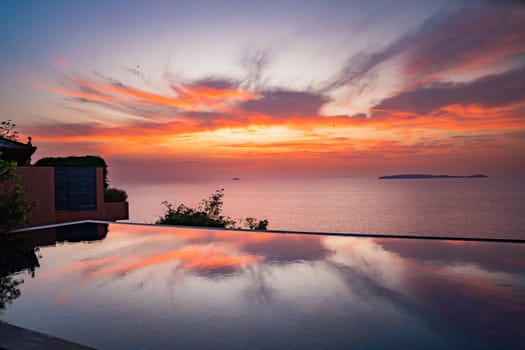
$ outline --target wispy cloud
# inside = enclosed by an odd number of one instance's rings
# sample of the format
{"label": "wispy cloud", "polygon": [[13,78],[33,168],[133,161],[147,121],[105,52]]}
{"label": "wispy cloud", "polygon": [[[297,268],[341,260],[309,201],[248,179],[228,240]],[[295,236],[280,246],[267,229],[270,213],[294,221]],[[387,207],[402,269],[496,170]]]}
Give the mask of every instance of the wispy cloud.
{"label": "wispy cloud", "polygon": [[69,89],[54,88],[50,86],[44,85],[42,87],[56,93],[68,96],[81,98],[91,102],[96,102],[117,103],[129,105],[143,105],[173,107],[183,111],[197,111],[215,109],[220,109],[223,105],[233,101],[251,99],[255,96],[246,89],[230,88],[218,88],[214,86],[194,85],[196,86],[171,86],[173,93],[171,96],[147,91],[127,86],[119,82],[109,83],[111,84],[81,78],[77,76],[72,76],[70,82],[75,88]]}
{"label": "wispy cloud", "polygon": [[[403,92],[383,100],[373,108],[375,118],[390,112],[406,112],[415,115],[425,115],[453,105],[466,107],[474,105],[480,108],[491,108],[516,105],[523,105],[525,100],[525,67],[500,74],[489,75],[468,83],[443,83],[428,87],[423,87]],[[492,118],[487,115],[487,119]]]}
{"label": "wispy cloud", "polygon": [[[201,79],[184,79],[167,71],[155,85],[144,75],[141,67],[124,67],[129,79],[95,71],[90,74],[62,73],[55,83],[39,82],[36,87],[65,98],[60,103],[79,114],[83,108],[98,116],[96,120],[83,123],[43,122],[23,127],[47,152],[56,151],[58,143],[71,145],[67,152],[99,152],[125,169],[135,168],[133,163],[154,167],[156,161],[174,165],[178,171],[164,171],[165,177],[188,176],[209,168],[214,173],[281,170],[287,172],[305,173],[304,168],[340,174],[363,167],[373,170],[385,163],[407,166],[416,162],[432,167],[428,159],[431,154],[435,164],[454,164],[454,160],[476,157],[476,164],[500,164],[502,169],[512,169],[513,160],[525,146],[524,140],[514,136],[524,130],[522,117],[525,112],[525,35],[521,27],[525,19],[525,10],[508,5],[494,6],[484,3],[480,5],[470,5],[454,12],[438,13],[426,21],[415,31],[405,35],[379,50],[362,51],[351,55],[335,77],[318,89],[267,85],[267,70],[278,55],[272,50],[246,50],[240,63],[246,72],[245,77],[202,74]],[[369,110],[329,116],[325,107],[332,103],[351,105],[355,96],[373,94]],[[390,82],[377,74],[387,65],[396,71]],[[374,95],[375,88],[383,83],[394,88]],[[338,94],[343,87],[349,91],[348,102]],[[69,70],[73,66],[57,63],[55,69]],[[523,166],[514,165],[515,172],[525,172]]]}
{"label": "wispy cloud", "polygon": [[271,116],[288,118],[297,116],[302,117],[318,116],[320,112],[320,108],[329,101],[328,97],[319,93],[303,91],[275,90],[269,90],[261,93],[258,99],[248,100],[240,104],[240,108],[245,112],[262,114]]}
{"label": "wispy cloud", "polygon": [[415,43],[408,56],[405,70],[405,74],[411,77],[423,77],[438,79],[448,79],[451,73],[462,73],[485,68],[525,54],[525,35],[522,24],[525,19],[525,9],[503,3],[491,6],[472,6],[450,18],[429,35]]}
{"label": "wispy cloud", "polygon": [[525,52],[525,35],[521,24],[525,21],[525,9],[514,4],[500,2],[496,4],[471,4],[453,13],[438,13],[427,20],[415,31],[407,34],[378,51],[363,51],[351,56],[336,77],[325,86],[323,90],[328,91],[349,85],[359,89],[366,84],[370,74],[382,64],[398,59],[402,62],[403,86],[413,88],[437,81],[450,79],[452,74],[465,73],[490,68],[497,64],[521,57],[522,63]]}

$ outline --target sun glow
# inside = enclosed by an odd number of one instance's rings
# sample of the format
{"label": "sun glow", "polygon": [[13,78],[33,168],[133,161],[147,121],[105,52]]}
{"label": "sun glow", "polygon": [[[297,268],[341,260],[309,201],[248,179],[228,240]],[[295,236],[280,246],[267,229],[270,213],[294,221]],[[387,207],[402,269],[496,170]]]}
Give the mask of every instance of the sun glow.
{"label": "sun glow", "polygon": [[[187,36],[175,30],[167,41],[130,37],[128,29],[120,39],[118,30],[107,30],[108,35],[85,35],[81,47],[57,44],[73,40],[68,26],[45,39],[58,45],[47,45],[44,39],[29,45],[25,40],[35,32],[34,22],[18,23],[16,11],[4,18],[14,36],[31,29],[26,36],[6,42],[6,76],[0,83],[0,112],[17,123],[24,137],[31,135],[39,150],[37,157],[96,154],[139,169],[170,163],[175,174],[183,163],[197,176],[211,169],[237,173],[236,167],[260,171],[263,161],[269,176],[287,165],[300,175],[314,170],[323,176],[358,172],[373,176],[390,173],[392,169],[460,173],[465,171],[505,174],[524,174],[525,166],[521,160],[525,146],[523,115],[525,110],[524,11],[512,4],[460,6],[446,15],[433,17],[439,10],[426,3],[429,12],[421,13],[412,6],[413,16],[392,17],[395,27],[383,21],[361,28],[357,37],[347,23],[359,23],[359,11],[348,1],[336,9],[342,16],[331,16],[331,25],[313,35],[297,35],[297,28],[309,28],[309,23],[287,18],[292,34],[287,39],[281,30],[266,36],[278,27],[264,23],[265,31],[253,30],[260,20],[245,22],[246,31],[230,28],[236,36],[210,36],[207,27],[188,20]],[[160,25],[167,34],[174,24],[171,18]],[[59,22],[54,14],[47,19],[52,28]],[[264,33],[260,43],[252,36],[255,32]],[[47,72],[42,57],[49,57]],[[247,48],[239,47],[240,42],[250,43]],[[150,26],[133,25],[134,30]],[[64,51],[50,52],[59,47]]]}

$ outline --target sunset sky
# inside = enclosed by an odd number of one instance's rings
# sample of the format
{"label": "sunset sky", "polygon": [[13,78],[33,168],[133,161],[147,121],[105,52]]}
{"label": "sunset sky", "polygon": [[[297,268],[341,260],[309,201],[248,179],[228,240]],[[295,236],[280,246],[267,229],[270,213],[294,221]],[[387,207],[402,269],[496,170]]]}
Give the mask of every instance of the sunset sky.
{"label": "sunset sky", "polygon": [[373,176],[398,173],[419,172],[459,174],[525,175],[525,4],[520,1],[464,1],[456,0],[350,1],[22,1],[0,1],[0,75],[0,120],[13,119],[24,143],[30,134],[38,150],[34,157],[94,154],[106,158],[113,182],[167,181],[177,179],[286,176]]}

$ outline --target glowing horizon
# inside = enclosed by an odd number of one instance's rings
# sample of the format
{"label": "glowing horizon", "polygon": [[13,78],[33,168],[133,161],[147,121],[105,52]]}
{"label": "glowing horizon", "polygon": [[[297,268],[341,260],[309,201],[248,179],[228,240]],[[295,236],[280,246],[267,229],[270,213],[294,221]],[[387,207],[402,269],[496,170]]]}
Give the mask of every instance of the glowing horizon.
{"label": "glowing horizon", "polygon": [[[163,181],[168,178],[296,176],[374,176],[400,172],[444,172],[456,174],[525,175],[525,165],[521,160],[525,146],[525,34],[521,28],[525,18],[525,8],[517,2],[498,4],[443,1],[416,5],[407,0],[387,15],[376,10],[380,2],[363,5],[357,1],[338,6],[326,1],[298,7],[294,0],[266,8],[256,1],[244,4],[229,1],[223,8],[198,4],[192,9],[183,4],[158,2],[157,6],[141,4],[124,15],[117,5],[65,5],[58,9],[39,8],[43,14],[36,18],[18,3],[6,5],[1,17],[10,38],[4,39],[6,60],[0,65],[6,79],[0,82],[2,120],[13,119],[23,139],[30,134],[38,150],[35,157],[96,154],[108,160],[114,182]],[[150,171],[162,163],[165,174],[160,177]],[[98,16],[108,19],[119,14],[117,22],[103,22]],[[54,35],[57,28],[71,30]],[[331,20],[319,20],[317,12]],[[285,15],[294,8],[293,17]]]}

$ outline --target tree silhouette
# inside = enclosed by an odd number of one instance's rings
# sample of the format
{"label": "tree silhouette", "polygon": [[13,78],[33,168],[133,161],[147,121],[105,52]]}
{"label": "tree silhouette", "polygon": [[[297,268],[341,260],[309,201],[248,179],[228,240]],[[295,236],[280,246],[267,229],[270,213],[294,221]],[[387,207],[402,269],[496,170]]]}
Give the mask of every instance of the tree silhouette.
{"label": "tree silhouette", "polygon": [[9,120],[0,122],[0,136],[7,139],[14,141],[18,141],[18,132],[13,129],[17,126],[10,119]]}

